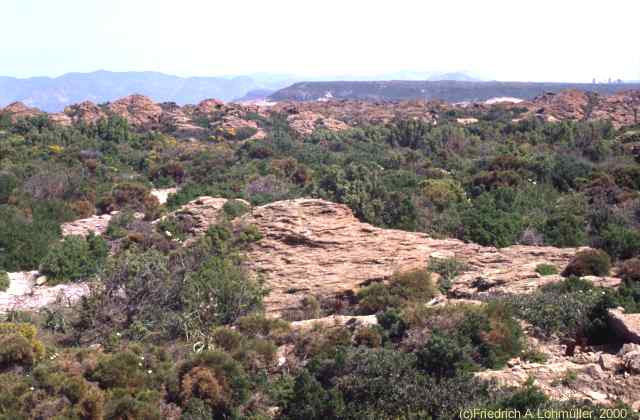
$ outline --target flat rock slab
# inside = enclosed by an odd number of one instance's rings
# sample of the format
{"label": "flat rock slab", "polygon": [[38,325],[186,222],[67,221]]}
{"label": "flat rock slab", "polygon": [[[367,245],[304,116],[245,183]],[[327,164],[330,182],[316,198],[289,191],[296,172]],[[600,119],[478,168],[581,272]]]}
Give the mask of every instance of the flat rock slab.
{"label": "flat rock slab", "polygon": [[10,281],[10,286],[8,290],[4,292],[0,292],[0,313],[4,313],[12,310],[36,310],[58,302],[63,305],[70,305],[76,302],[82,297],[89,293],[89,288],[87,284],[81,283],[52,286],[38,286],[35,284],[38,273],[34,271],[26,272],[9,273]]}
{"label": "flat rock slab", "polygon": [[382,229],[359,221],[347,206],[317,199],[298,199],[277,202],[256,208],[235,222],[256,225],[263,234],[263,239],[251,245],[247,254],[247,264],[252,271],[263,277],[271,291],[266,301],[268,311],[277,312],[297,306],[305,295],[328,296],[359,288],[373,281],[388,279],[394,272],[417,268],[426,268],[430,256],[453,256],[469,265],[469,270],[457,279],[452,289],[452,297],[472,299],[490,291],[522,293],[533,291],[542,284],[559,280],[560,276],[545,278],[534,272],[539,263],[551,263],[562,269],[576,252],[575,248],[516,246],[500,249],[482,246],[453,239],[435,239],[425,234],[391,229]]}
{"label": "flat rock slab", "polygon": [[62,235],[67,236],[73,235],[86,236],[91,232],[95,233],[97,235],[101,235],[105,233],[113,214],[105,214],[103,215],[97,215],[86,218],[73,221],[61,225]]}

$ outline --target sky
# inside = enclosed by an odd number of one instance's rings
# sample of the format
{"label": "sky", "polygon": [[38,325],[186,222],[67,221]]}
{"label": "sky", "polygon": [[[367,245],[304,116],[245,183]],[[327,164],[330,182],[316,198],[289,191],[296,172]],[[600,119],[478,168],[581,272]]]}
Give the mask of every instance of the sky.
{"label": "sky", "polygon": [[86,72],[102,69],[114,71],[157,71],[182,76],[208,76],[270,72],[313,76],[348,75],[369,76],[400,71],[447,72],[462,71],[487,79],[498,80],[588,82],[594,79],[640,79],[640,33],[638,24],[640,1],[634,0],[467,0],[366,0],[75,0],[1,0],[0,9],[0,75],[17,77],[56,76],[69,72]]}

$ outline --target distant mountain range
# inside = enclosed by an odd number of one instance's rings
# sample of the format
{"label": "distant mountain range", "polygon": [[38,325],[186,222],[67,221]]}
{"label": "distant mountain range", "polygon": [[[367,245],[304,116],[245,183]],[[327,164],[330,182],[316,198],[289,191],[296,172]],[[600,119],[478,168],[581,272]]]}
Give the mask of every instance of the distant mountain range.
{"label": "distant mountain range", "polygon": [[22,79],[10,77],[0,77],[0,108],[18,100],[47,112],[58,112],[63,110],[65,106],[87,100],[99,103],[110,101],[135,93],[147,96],[158,102],[175,102],[179,104],[195,103],[208,98],[217,98],[225,101],[261,99],[268,96],[277,90],[304,80],[344,80],[348,81],[365,80],[476,80],[463,73],[398,72],[370,77],[354,76],[335,76],[315,78],[285,74],[263,73],[235,76],[207,77],[179,77],[156,72],[121,72],[97,71],[89,73],[69,73],[56,78],[38,77]]}
{"label": "distant mountain range", "polygon": [[507,97],[528,100],[547,92],[557,92],[568,89],[575,89],[587,92],[594,92],[604,94],[609,94],[632,89],[640,89],[640,84],[624,83],[602,84],[510,82],[468,81],[445,80],[435,81],[391,80],[393,81],[344,81],[322,82],[301,82],[282,89],[272,94],[269,99],[273,101],[311,101],[329,99],[386,100],[440,99],[449,102],[483,101],[499,97]]}

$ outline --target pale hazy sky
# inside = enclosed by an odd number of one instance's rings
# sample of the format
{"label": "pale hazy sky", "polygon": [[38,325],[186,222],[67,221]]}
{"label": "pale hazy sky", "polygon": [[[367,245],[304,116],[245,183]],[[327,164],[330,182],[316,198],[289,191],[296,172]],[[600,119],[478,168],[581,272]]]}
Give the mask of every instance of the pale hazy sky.
{"label": "pale hazy sky", "polygon": [[185,76],[206,76],[260,72],[278,72],[308,75],[371,75],[405,70],[418,71],[466,71],[487,78],[503,80],[591,81],[592,77],[607,78],[640,79],[640,0],[442,0],[385,0],[232,0],[3,0],[0,4],[0,75],[23,77],[44,75],[55,76],[72,71],[83,72],[104,69],[116,71],[151,70]]}

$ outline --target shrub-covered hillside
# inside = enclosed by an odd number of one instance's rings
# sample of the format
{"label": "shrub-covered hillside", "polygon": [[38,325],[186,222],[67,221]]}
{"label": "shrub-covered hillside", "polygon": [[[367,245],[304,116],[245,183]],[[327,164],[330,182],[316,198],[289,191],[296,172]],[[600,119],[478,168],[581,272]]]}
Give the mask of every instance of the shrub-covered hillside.
{"label": "shrub-covered hillside", "polygon": [[[622,306],[631,314],[640,311],[640,164],[631,151],[640,127],[616,129],[608,122],[544,122],[532,118],[513,123],[518,111],[498,109],[472,114],[479,122],[463,127],[453,111],[435,125],[411,118],[336,132],[319,128],[306,137],[293,134],[284,115],[254,116],[267,134],[265,139],[180,141],[159,132],[133,130],[126,120],[112,115],[95,123],[61,127],[45,116],[0,122],[0,295],[13,281],[4,272],[35,270],[47,277],[47,284],[86,284],[90,291],[76,304],[68,306],[64,300],[38,311],[11,311],[0,316],[0,419],[457,419],[461,409],[598,409],[597,399],[554,400],[529,380],[519,388],[481,379],[477,373],[509,368],[512,359],[543,363],[547,341],[575,346],[618,345],[607,325],[607,309]],[[347,296],[343,308],[309,295],[288,319],[307,319],[336,314],[352,316],[355,321],[308,324],[265,316],[264,299],[270,293],[261,276],[246,271],[245,250],[263,238],[256,226],[231,222],[250,209],[242,200],[228,201],[204,235],[184,241],[188,227],[179,219],[163,215],[202,195],[245,200],[254,205],[301,197],[317,197],[347,205],[361,221],[386,228],[423,232],[437,238],[454,238],[499,248],[515,244],[595,248],[580,251],[566,268],[542,263],[536,269],[541,278],[561,273],[565,278],[525,296],[501,295],[466,303],[425,305],[444,296],[467,265],[453,258],[437,260],[364,286]],[[62,236],[60,224],[93,215],[114,213],[104,235]],[[606,276],[613,271],[623,280],[617,288],[602,288],[581,277]],[[151,194],[152,188],[179,187],[164,206]],[[574,373],[557,387],[568,387],[581,377]],[[631,419],[631,408],[619,402],[618,411]],[[638,375],[626,364],[619,373]]]}

